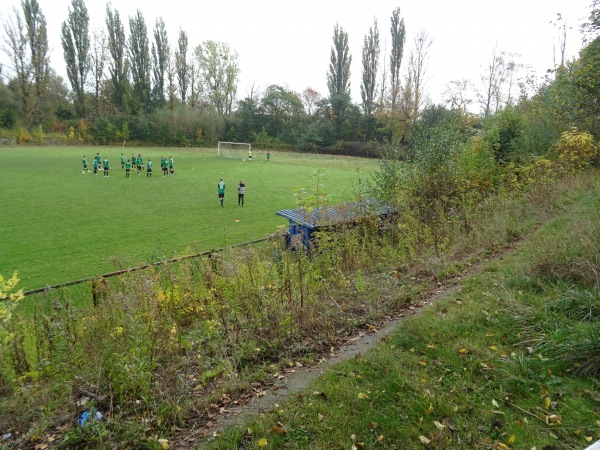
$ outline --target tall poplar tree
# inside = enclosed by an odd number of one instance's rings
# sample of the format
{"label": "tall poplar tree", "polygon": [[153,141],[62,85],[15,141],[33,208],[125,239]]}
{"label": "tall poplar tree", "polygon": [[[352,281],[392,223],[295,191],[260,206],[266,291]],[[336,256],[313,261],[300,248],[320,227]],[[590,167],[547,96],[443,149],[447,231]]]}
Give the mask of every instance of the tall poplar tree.
{"label": "tall poplar tree", "polygon": [[181,29],[180,28],[178,40],[178,47],[175,53],[175,67],[180,94],[181,101],[185,104],[187,96],[189,72],[187,57],[188,45],[188,38],[186,32]]}
{"label": "tall poplar tree", "polygon": [[50,75],[50,71],[48,51],[47,27],[46,20],[37,0],[23,0],[22,3],[27,34],[30,51],[34,98],[32,119],[34,124],[41,124],[44,118],[45,109],[50,105],[47,104],[48,98],[48,83]]}
{"label": "tall poplar tree", "polygon": [[162,18],[157,18],[154,30],[154,42],[152,46],[153,74],[153,100],[156,105],[160,107],[165,104],[165,75],[169,61],[171,52],[168,40],[166,28]]}
{"label": "tall poplar tree", "polygon": [[133,91],[135,102],[135,108],[137,112],[149,111],[151,106],[150,100],[151,96],[151,65],[147,27],[142,13],[138,8],[135,15],[129,18],[130,35],[129,36],[129,53],[133,86]]}
{"label": "tall poplar tree", "polygon": [[67,76],[73,91],[75,109],[79,117],[84,117],[86,112],[85,99],[85,87],[90,68],[90,56],[89,17],[87,9],[83,0],[72,0],[67,21],[62,23],[61,35],[61,39],[66,66]]}
{"label": "tall poplar tree", "polygon": [[349,52],[348,41],[348,35],[337,23],[334,29],[333,44],[331,51],[329,69],[327,76],[327,84],[330,96],[329,100],[331,104],[337,137],[339,138],[342,132],[342,124],[344,123],[346,113],[351,103],[350,92],[350,67],[352,58]]}
{"label": "tall poplar tree", "polygon": [[403,18],[400,18],[400,9],[398,6],[393,12],[391,19],[391,42],[392,46],[390,56],[390,64],[391,102],[392,112],[396,109],[398,97],[401,88],[400,75],[400,70],[406,36],[406,32]]}
{"label": "tall poplar tree", "polygon": [[198,104],[201,90],[200,77],[200,72],[198,64],[195,61],[193,56],[188,60],[189,86],[190,92],[187,98],[188,100],[188,104],[191,109],[195,109]]}
{"label": "tall poplar tree", "polygon": [[106,23],[108,35],[108,45],[109,53],[111,58],[109,68],[113,90],[113,97],[115,105],[120,111],[125,113],[129,112],[129,104],[128,100],[129,86],[128,76],[129,64],[126,55],[126,45],[125,30],[119,14],[117,10],[112,10],[109,3],[107,4],[106,11]]}
{"label": "tall poplar tree", "polygon": [[412,84],[411,90],[412,92],[412,109],[410,116],[412,120],[416,120],[423,105],[425,80],[426,65],[429,49],[433,42],[425,30],[421,30],[414,39],[414,48],[411,53],[408,64],[409,78]]}
{"label": "tall poplar tree", "polygon": [[349,52],[348,41],[348,35],[337,23],[334,29],[333,44],[331,51],[329,69],[327,76],[327,84],[331,98],[341,95],[345,95],[350,96],[350,69],[352,58]]}
{"label": "tall poplar tree", "polygon": [[363,45],[362,58],[362,65],[363,69],[361,87],[360,86],[363,112],[367,120],[371,119],[374,109],[377,86],[376,82],[379,63],[380,48],[379,43],[379,33],[376,19],[373,26],[369,30],[369,34],[365,36]]}
{"label": "tall poplar tree", "polygon": [[108,51],[106,35],[102,29],[92,31],[92,39],[90,49],[90,66],[92,74],[93,104],[93,112],[95,119],[99,118],[102,114],[101,89],[104,81],[105,69],[108,58]]}
{"label": "tall poplar tree", "polygon": [[175,107],[177,99],[176,68],[174,57],[170,57],[166,63],[166,99],[169,109],[173,110]]}

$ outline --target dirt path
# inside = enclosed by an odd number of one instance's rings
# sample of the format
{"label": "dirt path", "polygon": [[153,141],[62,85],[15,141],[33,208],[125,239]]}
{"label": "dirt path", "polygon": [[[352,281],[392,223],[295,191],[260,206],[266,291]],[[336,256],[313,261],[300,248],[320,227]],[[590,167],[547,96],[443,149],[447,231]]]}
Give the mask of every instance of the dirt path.
{"label": "dirt path", "polygon": [[500,259],[515,249],[511,248],[502,253],[483,259],[469,267],[459,276],[445,281],[445,284],[440,284],[422,297],[418,306],[411,306],[385,321],[380,323],[379,327],[368,332],[362,332],[358,335],[348,339],[338,347],[332,349],[330,353],[323,355],[317,364],[312,366],[299,366],[291,367],[281,373],[275,375],[274,383],[267,387],[261,386],[247,402],[241,406],[235,404],[216,410],[207,426],[186,430],[185,436],[180,435],[172,443],[174,448],[202,448],[209,442],[213,441],[220,432],[229,427],[241,425],[254,415],[272,411],[279,404],[283,403],[288,396],[299,393],[318,377],[322,375],[336,364],[354,357],[369,350],[400,326],[406,318],[420,313],[424,308],[452,295],[456,291],[460,290],[464,281],[480,272],[491,260]]}

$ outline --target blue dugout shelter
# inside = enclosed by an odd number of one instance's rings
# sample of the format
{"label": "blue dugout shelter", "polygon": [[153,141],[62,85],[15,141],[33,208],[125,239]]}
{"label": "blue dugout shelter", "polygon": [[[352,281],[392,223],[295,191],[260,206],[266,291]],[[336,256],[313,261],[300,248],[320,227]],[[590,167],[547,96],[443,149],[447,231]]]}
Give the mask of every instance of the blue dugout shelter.
{"label": "blue dugout shelter", "polygon": [[330,206],[323,206],[310,210],[304,208],[279,210],[275,213],[289,220],[289,233],[287,242],[289,246],[294,246],[293,242],[301,242],[306,248],[310,248],[309,246],[314,233],[321,230],[343,224],[348,225],[354,224],[360,220],[369,217],[376,216],[384,218],[395,212],[392,208],[374,200],[366,200],[361,202],[356,202],[346,203]]}

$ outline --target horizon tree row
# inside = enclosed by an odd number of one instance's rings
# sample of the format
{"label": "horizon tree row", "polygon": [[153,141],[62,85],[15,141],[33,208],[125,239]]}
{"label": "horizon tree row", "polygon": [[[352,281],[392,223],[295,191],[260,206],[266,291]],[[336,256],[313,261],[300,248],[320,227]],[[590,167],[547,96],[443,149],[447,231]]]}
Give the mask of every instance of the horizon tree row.
{"label": "horizon tree row", "polygon": [[[227,43],[207,40],[190,49],[187,33],[180,28],[176,45],[171,45],[163,18],[156,18],[150,41],[148,26],[140,9],[128,20],[128,30],[116,7],[106,4],[105,29],[90,30],[90,20],[84,0],[72,0],[61,29],[61,41],[70,91],[50,65],[46,20],[37,0],[21,0],[22,12],[13,7],[12,15],[4,21],[3,51],[10,57],[11,75],[0,67],[0,129],[20,128],[40,135],[53,131],[69,135],[72,130],[81,137],[103,142],[130,136],[143,141],[181,144],[215,142],[220,139],[284,143],[312,151],[344,140],[404,144],[410,142],[411,129],[429,102],[425,88],[426,65],[432,40],[424,29],[416,34],[404,78],[401,71],[407,29],[397,7],[390,16],[390,54],[382,56],[377,18],[364,38],[362,51],[361,104],[352,103],[350,80],[351,53],[348,44],[348,34],[339,24],[335,24],[329,66],[326,75],[328,95],[324,96],[309,86],[300,94],[278,84],[269,85],[261,93],[254,89],[243,99],[237,98],[240,70],[237,53]],[[515,61],[516,56],[495,50],[482,78],[482,86],[476,97],[484,118],[515,102],[515,72],[521,67]],[[466,93],[473,86],[465,80],[449,82],[445,102],[466,117],[473,102]]]}

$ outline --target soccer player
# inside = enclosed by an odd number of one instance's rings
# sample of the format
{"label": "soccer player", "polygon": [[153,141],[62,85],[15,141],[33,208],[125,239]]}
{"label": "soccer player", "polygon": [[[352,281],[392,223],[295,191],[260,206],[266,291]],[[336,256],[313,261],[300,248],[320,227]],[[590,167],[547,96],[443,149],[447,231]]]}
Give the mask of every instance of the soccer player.
{"label": "soccer player", "polygon": [[126,176],[126,178],[129,178],[131,169],[131,163],[130,159],[127,159],[125,166]]}
{"label": "soccer player", "polygon": [[251,161],[252,159],[252,151],[250,150],[248,150],[248,160]]}
{"label": "soccer player", "polygon": [[169,164],[168,162],[169,167],[169,171],[170,175],[174,175],[174,161],[172,156],[170,156],[169,159]]}
{"label": "soccer player", "polygon": [[163,157],[161,161],[161,167],[163,174],[163,176],[167,176],[168,174],[168,164],[167,159]]}
{"label": "soccer player", "polygon": [[105,155],[105,159],[103,161],[103,168],[104,176],[107,177],[109,176],[109,161],[107,157]]}
{"label": "soccer player", "polygon": [[139,176],[141,172],[143,167],[143,159],[141,155],[142,154],[138,154],[137,159],[137,163],[136,161],[138,174]]}
{"label": "soccer player", "polygon": [[149,159],[147,163],[147,177],[151,177],[152,175],[152,167],[153,165],[150,159]]}
{"label": "soccer player", "polygon": [[221,178],[218,184],[218,195],[220,202],[221,207],[225,206],[224,205],[225,186],[226,187],[224,180],[223,182],[223,178]]}
{"label": "soccer player", "polygon": [[88,165],[87,161],[86,156],[83,156],[82,162],[83,166],[82,173],[89,172]]}
{"label": "soccer player", "polygon": [[95,157],[95,159],[97,163],[97,168],[100,169],[101,163],[102,163],[101,158],[98,152]]}
{"label": "soccer player", "polygon": [[123,153],[122,153],[120,158],[121,164],[121,165],[122,170],[125,166],[125,158]]}
{"label": "soccer player", "polygon": [[267,162],[270,162],[270,157],[271,155],[269,151],[268,150],[266,154]]}
{"label": "soccer player", "polygon": [[93,163],[93,171],[94,175],[97,175],[98,166],[98,162],[96,158],[94,158]]}
{"label": "soccer player", "polygon": [[240,180],[238,187],[238,206],[244,206],[245,185],[243,181],[244,180]]}

